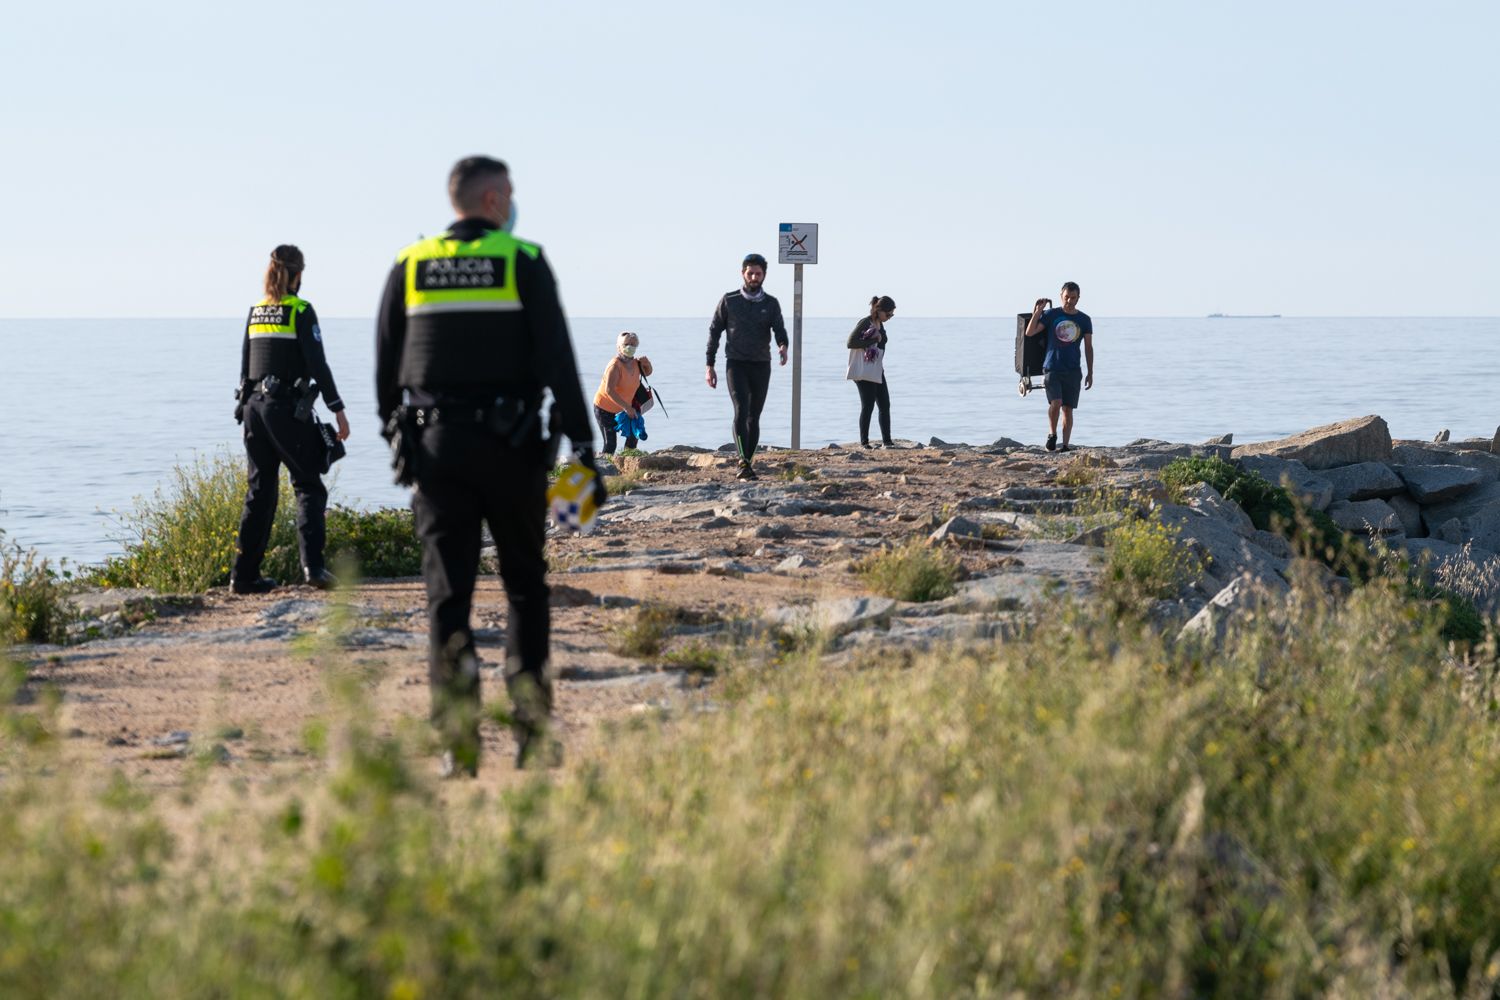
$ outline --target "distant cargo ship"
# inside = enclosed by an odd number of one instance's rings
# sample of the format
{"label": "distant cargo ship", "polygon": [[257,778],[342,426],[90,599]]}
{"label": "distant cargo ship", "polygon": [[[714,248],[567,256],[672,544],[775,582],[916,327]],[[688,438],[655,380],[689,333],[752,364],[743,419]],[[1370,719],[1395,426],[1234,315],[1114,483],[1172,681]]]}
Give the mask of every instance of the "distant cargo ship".
{"label": "distant cargo ship", "polygon": [[1281,318],[1281,314],[1235,314],[1213,313],[1206,318],[1258,319],[1277,318]]}

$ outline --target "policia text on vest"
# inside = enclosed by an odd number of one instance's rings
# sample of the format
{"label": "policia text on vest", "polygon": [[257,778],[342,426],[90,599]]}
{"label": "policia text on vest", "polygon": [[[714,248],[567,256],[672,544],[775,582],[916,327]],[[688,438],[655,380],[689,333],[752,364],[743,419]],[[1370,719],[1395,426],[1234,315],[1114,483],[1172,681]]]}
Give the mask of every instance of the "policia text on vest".
{"label": "policia text on vest", "polygon": [[[406,246],[389,274],[377,320],[376,392],[379,415],[398,456],[398,473],[412,479],[417,532],[422,541],[430,628],[429,663],[433,719],[446,746],[445,765],[451,775],[478,771],[480,683],[470,617],[483,521],[495,539],[508,606],[505,677],[513,701],[518,765],[557,748],[546,731],[553,700],[548,666],[550,621],[544,556],[547,474],[557,442],[544,439],[544,424],[569,437],[587,464],[593,465],[591,424],[577,377],[574,355],[552,272],[539,246],[516,238],[503,230],[510,208],[509,172],[499,161],[477,156],[457,163],[450,178],[450,197],[460,218],[444,234]],[[553,401],[549,420],[541,414],[543,394],[550,389]]]}
{"label": "policia text on vest", "polygon": [[260,572],[277,505],[280,468],[285,463],[296,496],[299,551],[306,582],[324,589],[334,584],[324,562],[326,490],[320,479],[327,466],[327,448],[312,415],[314,397],[320,392],[337,421],[339,439],[348,438],[349,426],[324,353],[317,317],[311,304],[297,295],[305,260],[296,246],[282,245],[273,250],[265,278],[267,296],[250,308],[242,343],[240,379],[235,416],[242,424],[247,458],[248,484],[230,587],[236,593],[262,593],[278,585]]}

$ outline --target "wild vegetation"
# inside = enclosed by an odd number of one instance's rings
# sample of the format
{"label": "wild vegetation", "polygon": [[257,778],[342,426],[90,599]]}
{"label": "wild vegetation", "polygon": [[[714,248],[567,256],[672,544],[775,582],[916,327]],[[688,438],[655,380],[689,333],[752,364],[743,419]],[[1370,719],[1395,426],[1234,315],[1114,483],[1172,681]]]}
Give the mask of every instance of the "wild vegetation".
{"label": "wild vegetation", "polygon": [[61,640],[70,616],[64,599],[72,580],[72,573],[64,567],[57,567],[34,551],[6,541],[4,532],[0,530],[0,645],[9,642],[56,642]]}
{"label": "wild vegetation", "polygon": [[958,562],[949,552],[929,546],[922,538],[913,538],[903,544],[871,554],[857,564],[856,571],[867,586],[876,593],[899,600],[923,602],[941,599],[953,595],[960,568]]}
{"label": "wild vegetation", "polygon": [[[133,509],[119,516],[125,554],[110,559],[92,575],[95,582],[107,586],[140,586],[170,593],[196,593],[227,583],[234,559],[246,485],[242,460],[221,452],[175,468],[169,485],[137,500]],[[330,565],[350,565],[366,577],[407,576],[420,573],[420,548],[409,509],[391,509],[363,512],[333,504],[327,512],[325,554]],[[300,581],[302,573],[297,546],[295,497],[283,472],[272,533],[262,569],[265,574],[283,581]]]}
{"label": "wild vegetation", "polygon": [[[1450,568],[1419,587],[1378,556],[1359,586],[1331,592],[1309,571],[1283,599],[1244,619],[1219,645],[1173,642],[1136,613],[1192,575],[1191,557],[1142,505],[1100,489],[1090,501],[1112,542],[1098,601],[1056,602],[1021,632],[919,653],[871,644],[831,658],[826,638],[801,643],[747,625],[704,638],[702,612],[656,602],[616,613],[614,651],[693,672],[694,694],[618,720],[556,772],[530,772],[506,786],[437,783],[427,727],[381,718],[374,704],[381,668],[341,640],[358,618],[335,600],[326,621],[294,645],[322,678],[333,708],[307,724],[297,769],[248,783],[219,744],[252,756],[257,737],[231,718],[206,720],[183,781],[171,789],[76,765],[60,696],[0,653],[0,841],[8,848],[0,892],[0,996],[759,996],[1493,996],[1500,988],[1500,801],[1485,793],[1500,777],[1500,659],[1493,630],[1463,594],[1489,586]],[[951,594],[960,569],[952,554],[914,539],[859,566],[867,585],[909,601]],[[18,550],[6,560],[0,618],[13,640],[18,595],[67,585]],[[168,524],[195,519],[215,494],[211,483],[163,502]],[[379,522],[364,546],[399,532]]]}
{"label": "wild vegetation", "polygon": [[1109,546],[1105,566],[1099,581],[1100,596],[1116,614],[1133,615],[1144,612],[1153,601],[1177,596],[1180,589],[1202,571],[1201,561],[1186,548],[1177,543],[1177,533],[1155,516],[1125,516],[1109,532]]}
{"label": "wild vegetation", "polygon": [[1178,498],[1186,487],[1199,482],[1207,483],[1243,508],[1257,528],[1274,531],[1287,537],[1298,553],[1319,560],[1357,584],[1378,580],[1402,588],[1407,598],[1440,606],[1443,638],[1469,646],[1481,641],[1485,634],[1484,623],[1474,603],[1474,597],[1486,591],[1489,581],[1469,578],[1478,570],[1468,555],[1440,566],[1437,578],[1424,580],[1413,574],[1407,560],[1378,544],[1372,545],[1343,531],[1323,512],[1311,510],[1298,503],[1284,486],[1273,486],[1257,473],[1245,472],[1218,458],[1183,458],[1172,461],[1163,471],[1162,480]]}
{"label": "wild vegetation", "polygon": [[[372,724],[362,669],[320,657],[340,710],[308,731],[308,750],[322,765],[254,797],[203,756],[200,777],[173,795],[56,766],[66,750],[50,708],[0,709],[0,839],[9,846],[0,892],[0,993],[155,995],[479,996],[984,995],[1132,996],[1489,995],[1500,979],[1500,802],[1483,792],[1500,778],[1494,641],[1456,660],[1435,609],[1378,580],[1339,602],[1301,590],[1277,613],[1259,618],[1210,660],[1111,615],[1074,607],[1017,641],[986,643],[887,664],[879,652],[845,667],[742,647],[738,666],[710,683],[717,712],[638,716],[586,758],[499,795],[436,793],[421,743]],[[2,705],[25,674],[9,670]]]}

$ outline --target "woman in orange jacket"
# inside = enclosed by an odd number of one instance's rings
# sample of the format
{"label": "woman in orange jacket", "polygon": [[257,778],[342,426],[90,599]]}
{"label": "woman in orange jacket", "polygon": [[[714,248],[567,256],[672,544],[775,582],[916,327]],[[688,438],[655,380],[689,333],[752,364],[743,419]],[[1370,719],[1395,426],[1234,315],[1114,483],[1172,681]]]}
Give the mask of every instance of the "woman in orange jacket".
{"label": "woman in orange jacket", "polygon": [[[621,332],[617,340],[617,352],[607,365],[593,401],[594,413],[603,438],[602,455],[613,455],[616,449],[617,439],[615,415],[624,412],[635,418],[641,417],[637,399],[642,377],[651,375],[653,371],[649,358],[636,356],[639,346],[639,337],[634,332]],[[624,441],[625,448],[635,448],[638,442],[634,437],[627,436]]]}

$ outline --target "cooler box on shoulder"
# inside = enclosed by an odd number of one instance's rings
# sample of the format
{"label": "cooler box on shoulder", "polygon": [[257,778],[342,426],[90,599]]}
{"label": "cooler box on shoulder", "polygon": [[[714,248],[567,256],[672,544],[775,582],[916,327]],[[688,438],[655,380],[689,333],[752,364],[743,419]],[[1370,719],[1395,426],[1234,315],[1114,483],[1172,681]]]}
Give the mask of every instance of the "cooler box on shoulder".
{"label": "cooler box on shoulder", "polygon": [[1015,370],[1019,378],[1018,394],[1024,397],[1033,389],[1042,387],[1043,372],[1042,368],[1046,353],[1046,337],[1043,333],[1029,338],[1025,336],[1025,331],[1031,319],[1032,313],[1017,313],[1015,352]]}

